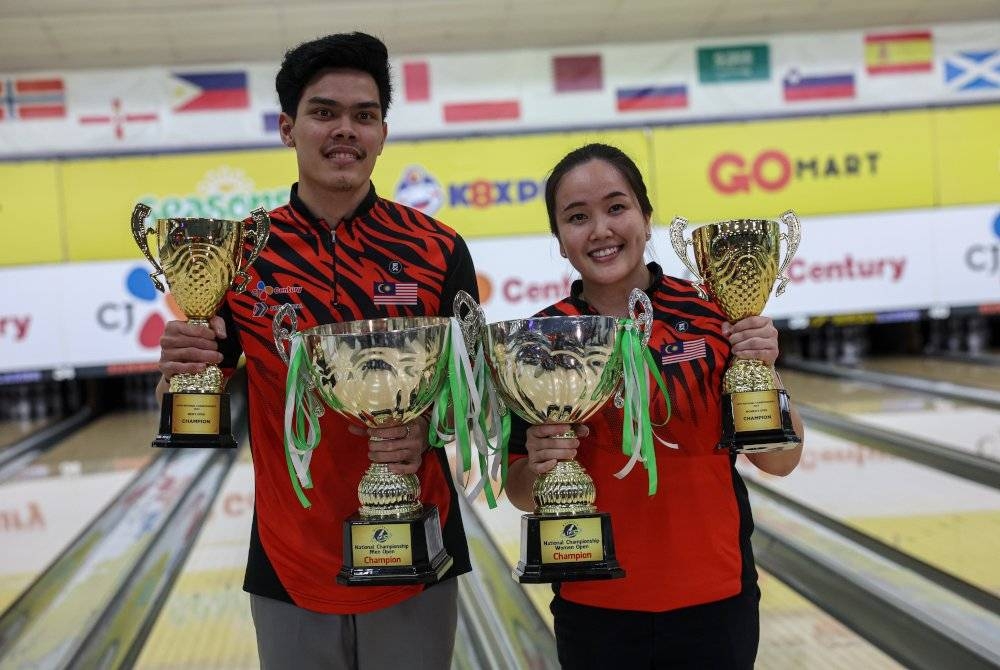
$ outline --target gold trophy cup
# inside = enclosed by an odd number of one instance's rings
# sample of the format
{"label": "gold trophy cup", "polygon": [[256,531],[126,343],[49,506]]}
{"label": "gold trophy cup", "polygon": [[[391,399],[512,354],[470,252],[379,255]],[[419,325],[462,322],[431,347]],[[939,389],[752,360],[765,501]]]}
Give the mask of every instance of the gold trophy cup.
{"label": "gold trophy cup", "polygon": [[[711,296],[731,323],[762,313],[776,279],[780,280],[776,292],[780,297],[789,280],[785,273],[798,248],[801,237],[801,225],[795,214],[790,210],[781,215],[780,220],[787,228],[787,234],[780,233],[779,222],[768,220],[744,219],[707,224],[694,229],[691,242],[684,239],[684,233],[689,221],[677,216],[670,225],[670,238],[674,250],[694,277],[694,286],[702,298],[707,300]],[[792,427],[788,396],[785,390],[776,387],[773,367],[759,360],[739,359],[725,372],[723,383],[722,436],[717,448],[739,453],[774,451],[793,448],[801,443]],[[784,260],[779,262],[780,242],[783,238],[787,244]],[[693,245],[696,265],[692,264],[687,252],[688,244]]]}
{"label": "gold trophy cup", "polygon": [[[277,351],[286,364],[291,363],[286,347],[299,337],[306,356],[303,372],[309,411],[316,417],[324,414],[324,404],[357,425],[372,428],[388,428],[409,424],[431,407],[446,380],[450,346],[450,319],[441,317],[398,317],[325,324],[299,331],[294,308],[283,304],[273,318],[272,328]],[[420,501],[420,483],[416,474],[394,474],[385,463],[371,463],[358,485],[359,511],[343,522],[344,551],[342,568],[336,582],[351,586],[377,586],[436,582],[454,562],[444,547],[438,508]]]}
{"label": "gold trophy cup", "polygon": [[[531,425],[581,423],[601,409],[614,394],[616,406],[623,406],[619,391],[623,377],[622,355],[618,345],[624,329],[623,320],[609,316],[586,315],[541,317],[495,322],[484,327],[484,351],[491,376],[503,404]],[[595,482],[577,461],[559,461],[553,469],[535,479],[532,492],[536,507],[535,513],[521,516],[521,557],[511,575],[521,583],[541,583],[559,581],[613,579],[626,576],[616,557],[610,513],[597,510]],[[640,304],[647,341],[652,313],[649,297],[636,289],[630,297],[630,314],[637,319],[635,306]],[[576,437],[573,429],[556,437]]]}
{"label": "gold trophy cup", "polygon": [[[246,269],[255,261],[268,239],[270,222],[265,209],[260,207],[251,212],[252,223],[206,218],[178,218],[158,219],[154,227],[147,228],[145,224],[151,208],[142,203],[135,205],[130,226],[136,244],[157,271],[149,275],[158,290],[166,290],[158,276],[164,276],[177,304],[192,324],[207,326],[230,288],[242,292],[249,281]],[[163,398],[159,430],[152,446],[163,447],[213,447],[233,448],[237,446],[232,434],[228,393],[223,393],[224,381],[220,368],[209,364],[202,373],[173,375]],[[156,233],[156,257],[151,253],[147,237]],[[245,259],[242,251],[246,241],[252,241],[253,248]]]}

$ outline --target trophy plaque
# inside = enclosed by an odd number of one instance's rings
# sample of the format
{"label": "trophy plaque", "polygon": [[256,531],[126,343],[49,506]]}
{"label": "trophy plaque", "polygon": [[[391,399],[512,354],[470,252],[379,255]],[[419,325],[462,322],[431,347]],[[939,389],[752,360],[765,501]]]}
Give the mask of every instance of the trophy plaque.
{"label": "trophy plaque", "polygon": [[[385,428],[407,425],[430,408],[446,380],[451,343],[451,319],[434,317],[398,317],[327,324],[296,332],[297,320],[293,307],[284,304],[273,319],[274,338],[280,356],[292,369],[301,362],[309,410],[316,416],[323,414],[323,403],[358,426]],[[443,546],[439,509],[419,502],[420,482],[415,474],[400,475],[391,472],[387,464],[372,462],[358,484],[359,511],[343,523],[343,566],[336,578],[338,583],[352,586],[430,583],[439,580],[454,562]],[[291,357],[286,352],[286,343],[293,345]],[[290,329],[281,326],[287,319]],[[312,401],[315,394],[322,403]]]}
{"label": "trophy plaque", "polygon": [[[786,271],[798,248],[801,237],[801,224],[792,211],[787,211],[779,218],[789,231],[781,234],[778,222],[770,220],[742,219],[709,224],[695,228],[690,241],[685,240],[683,233],[688,224],[686,219],[676,216],[670,227],[670,238],[674,250],[694,277],[694,287],[703,299],[714,299],[730,323],[762,313],[776,279],[780,280],[776,292],[780,297],[789,281]],[[739,453],[749,453],[790,449],[801,443],[793,429],[787,392],[775,385],[773,367],[759,360],[737,359],[724,374],[722,405],[722,436],[717,448]],[[686,249],[693,244],[696,265],[691,262]],[[785,257],[779,262],[781,239],[786,241]]]}
{"label": "trophy plaque", "polygon": [[[156,271],[149,276],[160,292],[166,289],[157,276],[164,277],[178,306],[192,324],[206,326],[222,302],[228,289],[242,292],[250,280],[246,270],[258,257],[269,236],[270,221],[265,209],[259,208],[251,212],[251,222],[201,218],[176,218],[158,219],[154,227],[147,228],[144,223],[151,209],[142,203],[135,205],[131,221],[131,230],[136,243]],[[163,396],[158,434],[152,445],[157,447],[198,447],[235,448],[237,444],[232,434],[228,393],[223,392],[224,382],[221,370],[211,363],[200,373],[174,375],[169,382],[169,390]],[[156,233],[156,258],[151,251],[147,237]],[[245,259],[243,252],[246,242],[252,242],[252,249]]]}
{"label": "trophy plaque", "polygon": [[[622,320],[615,317],[586,315],[542,317],[498,322],[486,325],[484,348],[489,371],[503,404],[531,425],[581,423],[602,408],[621,386],[623,370],[620,342],[624,328]],[[523,583],[624,578],[625,573],[616,558],[610,514],[596,509],[596,485],[578,461],[559,461],[553,469],[535,479],[532,492],[536,505],[535,513],[521,516],[521,557],[511,576]],[[636,290],[633,300],[644,300],[644,315],[653,314],[648,297]],[[576,438],[574,430],[552,438]]]}

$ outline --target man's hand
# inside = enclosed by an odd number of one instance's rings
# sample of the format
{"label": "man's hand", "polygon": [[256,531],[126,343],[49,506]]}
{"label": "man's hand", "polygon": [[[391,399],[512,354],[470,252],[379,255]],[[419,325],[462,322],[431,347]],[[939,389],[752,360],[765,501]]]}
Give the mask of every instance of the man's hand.
{"label": "man's hand", "polygon": [[199,326],[183,321],[171,321],[167,323],[163,334],[160,339],[161,355],[158,367],[166,381],[176,374],[186,373],[191,374],[203,372],[208,364],[219,364],[224,359],[219,349],[217,340],[226,338],[225,324],[221,317],[213,316],[209,322],[209,327]]}
{"label": "man's hand", "polygon": [[369,440],[369,458],[373,463],[387,463],[390,471],[396,474],[414,474],[419,470],[424,452],[429,448],[428,435],[428,420],[421,415],[411,423],[395,427],[370,429],[349,424],[349,431],[356,435],[367,435],[371,438],[380,438]]}

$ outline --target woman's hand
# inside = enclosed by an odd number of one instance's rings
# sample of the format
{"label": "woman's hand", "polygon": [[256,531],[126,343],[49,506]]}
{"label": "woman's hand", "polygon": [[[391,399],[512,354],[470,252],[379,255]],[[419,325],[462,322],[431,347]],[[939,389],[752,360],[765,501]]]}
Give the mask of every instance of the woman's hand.
{"label": "woman's hand", "polygon": [[390,471],[399,475],[414,474],[419,470],[424,452],[429,448],[428,435],[428,420],[421,415],[411,423],[389,428],[374,428],[370,429],[349,424],[349,431],[356,435],[367,435],[371,438],[380,438],[369,440],[369,458],[373,463],[387,463]]}
{"label": "woman's hand", "polygon": [[779,353],[778,344],[778,332],[770,318],[762,316],[750,316],[734,323],[723,323],[722,332],[730,341],[733,355],[742,359],[754,359],[762,361],[769,365],[773,365],[778,357]]}
{"label": "woman's hand", "polygon": [[573,438],[553,438],[571,429],[575,431],[578,437],[585,437],[589,435],[589,428],[583,424],[551,424],[531,426],[526,430],[526,448],[528,452],[528,467],[536,476],[552,470],[558,461],[575,459],[580,440]]}

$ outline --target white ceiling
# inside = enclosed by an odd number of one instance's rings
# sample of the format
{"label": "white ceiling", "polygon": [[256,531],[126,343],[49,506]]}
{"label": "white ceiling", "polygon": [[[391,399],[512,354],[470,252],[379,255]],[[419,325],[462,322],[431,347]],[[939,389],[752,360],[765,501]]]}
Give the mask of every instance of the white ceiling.
{"label": "white ceiling", "polygon": [[288,47],[321,34],[360,29],[383,37],[394,55],[439,52],[565,46],[831,30],[880,26],[904,26],[1000,18],[1000,0],[325,0],[0,0],[0,71],[167,65],[237,61],[278,62]]}

